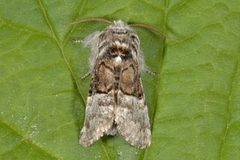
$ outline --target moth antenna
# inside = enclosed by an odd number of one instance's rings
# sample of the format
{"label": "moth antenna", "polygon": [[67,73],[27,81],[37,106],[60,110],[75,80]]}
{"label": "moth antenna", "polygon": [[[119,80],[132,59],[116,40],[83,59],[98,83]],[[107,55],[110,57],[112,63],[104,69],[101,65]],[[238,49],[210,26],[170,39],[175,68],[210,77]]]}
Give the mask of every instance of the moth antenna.
{"label": "moth antenna", "polygon": [[87,18],[75,21],[75,22],[66,23],[66,24],[71,25],[77,24],[85,22],[89,22],[93,21],[98,22],[102,22],[107,24],[111,24],[114,23],[108,20],[107,19],[94,17],[89,17],[91,18]]}
{"label": "moth antenna", "polygon": [[163,37],[167,37],[165,38],[169,39],[173,41],[178,41],[170,37],[163,32],[154,27],[153,26],[141,23],[134,23],[132,24],[128,24],[132,27],[139,27],[146,28],[155,32],[163,36]]}

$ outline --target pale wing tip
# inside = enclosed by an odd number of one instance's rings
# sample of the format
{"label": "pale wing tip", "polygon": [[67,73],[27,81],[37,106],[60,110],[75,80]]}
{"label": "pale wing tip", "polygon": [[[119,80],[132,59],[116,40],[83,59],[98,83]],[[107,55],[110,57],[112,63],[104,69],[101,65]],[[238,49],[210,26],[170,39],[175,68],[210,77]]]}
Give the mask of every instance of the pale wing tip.
{"label": "pale wing tip", "polygon": [[88,139],[85,137],[81,136],[79,140],[79,144],[83,146],[84,147],[88,147],[89,146],[99,139],[100,138]]}
{"label": "pale wing tip", "polygon": [[151,140],[149,139],[147,140],[146,140],[143,142],[133,143],[129,141],[129,142],[131,145],[136,147],[142,149],[148,148],[151,144]]}
{"label": "pale wing tip", "polygon": [[93,140],[87,140],[82,137],[79,139],[79,144],[83,146],[83,147],[87,147],[91,145],[93,142]]}
{"label": "pale wing tip", "polygon": [[146,131],[145,134],[141,136],[136,136],[133,138],[134,137],[129,138],[131,137],[126,138],[123,134],[123,137],[125,137],[125,140],[131,144],[132,146],[142,149],[144,149],[150,146],[151,145],[151,133],[149,132],[150,134],[146,134]]}
{"label": "pale wing tip", "polygon": [[80,133],[80,135],[79,144],[83,146],[83,147],[87,147],[91,145],[93,143],[99,139],[103,136],[104,131],[100,130],[100,131],[93,132],[96,134],[91,133],[90,130],[86,129],[85,125]]}

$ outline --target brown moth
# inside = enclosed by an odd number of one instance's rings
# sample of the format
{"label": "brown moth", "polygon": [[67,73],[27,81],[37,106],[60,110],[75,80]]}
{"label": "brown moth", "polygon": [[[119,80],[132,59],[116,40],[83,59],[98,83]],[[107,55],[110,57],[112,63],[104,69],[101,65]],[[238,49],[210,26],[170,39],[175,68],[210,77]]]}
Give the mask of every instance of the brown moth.
{"label": "brown moth", "polygon": [[112,24],[102,31],[97,31],[86,37],[83,41],[79,40],[75,40],[76,43],[80,42],[87,46],[91,47],[91,55],[89,59],[90,70],[86,76],[91,75],[91,82],[88,96],[86,106],[85,122],[80,134],[80,138],[79,142],[82,146],[87,147],[104,135],[112,135],[121,134],[125,139],[128,142],[132,145],[139,148],[145,148],[151,145],[151,131],[150,124],[146,102],[140,75],[142,71],[148,71],[145,66],[143,56],[140,47],[140,41],[136,32],[127,24],[119,20],[112,23],[108,21],[106,22]]}

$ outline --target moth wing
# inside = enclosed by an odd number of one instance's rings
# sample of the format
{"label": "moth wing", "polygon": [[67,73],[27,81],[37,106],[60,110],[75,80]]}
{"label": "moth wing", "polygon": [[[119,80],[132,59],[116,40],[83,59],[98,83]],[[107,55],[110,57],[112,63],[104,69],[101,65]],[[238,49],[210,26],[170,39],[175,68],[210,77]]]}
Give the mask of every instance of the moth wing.
{"label": "moth wing", "polygon": [[115,120],[117,124],[119,133],[125,138],[125,140],[129,142],[130,144],[139,148],[144,148],[150,146],[151,140],[151,135],[150,126],[147,107],[145,103],[144,104],[145,99],[139,99],[133,96],[125,95],[124,94],[120,92],[119,94],[119,98],[120,98],[122,102],[118,107],[116,111],[116,116]]}
{"label": "moth wing", "polygon": [[79,143],[83,146],[88,146],[98,139],[103,136],[104,133],[109,134],[116,134],[113,121],[114,121],[114,106],[115,108],[114,92],[115,91],[111,90],[113,84],[112,84],[114,76],[113,72],[111,71],[111,67],[108,67],[109,63],[109,60],[103,59],[99,59],[98,62],[99,62],[94,68],[94,72],[92,75],[92,80],[90,86],[89,95],[87,100],[84,126],[81,131]]}
{"label": "moth wing", "polygon": [[126,139],[130,144],[139,148],[144,148],[150,146],[151,141],[151,137],[150,124],[148,114],[148,109],[146,104],[141,81],[137,68],[133,67],[138,65],[131,65],[135,62],[129,62],[128,64],[126,63],[123,68],[120,82],[120,88],[118,94],[118,105],[115,112],[115,119],[119,133]]}

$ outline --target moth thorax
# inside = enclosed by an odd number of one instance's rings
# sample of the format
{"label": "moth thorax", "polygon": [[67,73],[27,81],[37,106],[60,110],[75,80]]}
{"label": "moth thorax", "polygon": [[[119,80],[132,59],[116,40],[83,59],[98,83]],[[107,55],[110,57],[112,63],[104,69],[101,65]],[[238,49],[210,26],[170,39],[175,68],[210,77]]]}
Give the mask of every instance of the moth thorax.
{"label": "moth thorax", "polygon": [[119,54],[118,56],[114,58],[114,67],[121,67],[122,61],[122,59]]}
{"label": "moth thorax", "polygon": [[125,50],[128,49],[129,46],[124,42],[122,42],[118,40],[117,40],[113,42],[112,47],[116,47],[117,49],[121,49]]}

